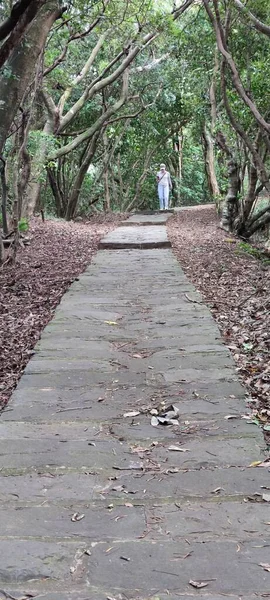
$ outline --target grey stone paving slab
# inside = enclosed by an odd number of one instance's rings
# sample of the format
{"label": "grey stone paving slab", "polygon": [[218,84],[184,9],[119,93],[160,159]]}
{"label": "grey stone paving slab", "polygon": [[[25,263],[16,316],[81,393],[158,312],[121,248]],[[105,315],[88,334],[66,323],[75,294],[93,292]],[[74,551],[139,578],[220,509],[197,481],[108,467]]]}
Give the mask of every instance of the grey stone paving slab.
{"label": "grey stone paving slab", "polygon": [[[72,583],[87,583],[98,588],[101,584],[115,593],[120,590],[133,590],[145,595],[153,593],[179,590],[189,593],[189,579],[209,580],[212,594],[221,592],[225,594],[250,592],[255,587],[260,592],[269,592],[269,576],[257,565],[264,560],[265,548],[260,538],[240,544],[241,549],[238,553],[235,540],[209,541],[202,543],[195,541],[188,542],[184,540],[180,543],[167,540],[160,542],[151,540],[123,541],[116,538],[114,542],[102,542],[93,546],[77,539],[72,542],[59,542],[28,540],[1,540],[2,553],[0,571],[0,584],[9,583],[15,575],[17,583],[27,583],[34,579],[38,581],[45,579],[58,582],[64,579],[72,587]],[[174,561],[177,556],[184,556],[190,553],[193,559]],[[130,561],[122,560],[120,556],[128,557]],[[90,556],[84,552],[91,548]]]}
{"label": "grey stone paving slab", "polygon": [[[114,553],[105,554],[110,545],[99,544],[94,548],[92,557],[85,557],[86,570],[91,578],[92,585],[99,585],[100,581],[113,591],[121,589],[135,589],[146,595],[151,591],[171,591],[180,590],[187,593],[190,589],[189,580],[215,580],[210,582],[212,594],[216,592],[229,593],[245,592],[249,593],[255,587],[260,591],[269,592],[269,578],[267,573],[258,568],[258,564],[264,560],[266,548],[256,546],[256,540],[243,544],[242,552],[236,552],[237,548],[235,541],[208,542],[204,543],[190,542],[157,542],[141,540],[136,543],[128,542],[120,543],[116,540]],[[192,551],[192,559],[173,562],[176,556],[184,556]],[[128,561],[120,560],[120,555],[131,559]],[[257,546],[263,546],[259,538]]]}
{"label": "grey stone paving slab", "polygon": [[[219,503],[209,502],[201,502],[199,506],[193,502],[182,502],[178,507],[165,504],[159,506],[148,504],[144,506],[136,506],[136,499],[122,495],[121,499],[116,500],[112,508],[104,510],[104,505],[98,507],[94,505],[83,507],[84,518],[76,523],[71,521],[76,504],[69,506],[30,506],[17,508],[17,518],[14,522],[14,508],[7,507],[0,511],[0,543],[5,539],[35,538],[45,541],[52,539],[64,539],[72,541],[75,536],[82,541],[91,539],[91,542],[112,542],[125,539],[137,541],[144,532],[146,527],[150,529],[146,539],[154,541],[167,541],[169,531],[173,541],[181,543],[187,538],[191,541],[198,540],[202,543],[210,540],[227,539],[242,543],[252,539],[264,538],[269,509],[266,504],[257,505],[240,502],[222,502],[222,511]],[[131,507],[124,506],[133,500],[135,504]],[[142,505],[142,497],[138,500]]]}
{"label": "grey stone paving slab", "polygon": [[[69,469],[100,470],[109,470],[116,466],[117,470],[130,470],[135,469],[139,471],[147,468],[151,472],[165,464],[164,469],[177,468],[182,470],[193,469],[239,466],[246,467],[254,461],[264,460],[263,447],[256,444],[254,438],[215,440],[204,440],[187,442],[183,447],[186,452],[168,452],[162,447],[156,447],[157,452],[151,455],[151,463],[136,458],[125,443],[99,441],[95,447],[89,446],[87,441],[75,441],[46,438],[41,440],[33,440],[18,439],[0,440],[0,468],[4,474],[10,471],[20,473],[22,469],[39,469],[44,470],[51,467],[64,470]],[[200,452],[199,457],[197,450],[200,445]]]}
{"label": "grey stone paving slab", "polygon": [[142,214],[137,214],[133,215],[126,220],[125,222],[125,226],[130,225],[132,226],[137,225],[144,225],[142,226],[151,225],[165,225],[169,217],[171,217],[171,213],[167,213],[165,212],[163,213],[150,215]]}
{"label": "grey stone paving slab", "polygon": [[[247,412],[243,403],[244,391],[239,385],[240,396],[230,398],[226,393],[236,392],[235,385],[228,388],[228,384],[223,383],[216,387],[207,388],[207,394],[202,396],[194,392],[194,388],[189,390],[183,390],[184,383],[155,388],[143,386],[127,385],[119,388],[117,382],[111,386],[95,386],[80,388],[76,390],[66,388],[59,390],[48,386],[40,389],[19,386],[13,395],[13,399],[7,410],[2,413],[2,421],[27,421],[40,422],[53,421],[62,422],[79,420],[83,422],[89,420],[97,423],[114,421],[120,417],[126,412],[142,405],[155,408],[160,401],[171,402],[177,405],[182,421],[192,419],[199,420],[204,419],[211,421],[216,417],[224,418],[228,414]],[[230,420],[229,426],[233,427],[235,422]],[[151,436],[156,435],[151,427]],[[219,396],[218,390],[225,393]]]}
{"label": "grey stone paving slab", "polygon": [[[112,235],[116,241],[124,229],[123,244],[139,244],[141,249],[101,250],[79,280],[74,282],[60,304],[51,323],[46,327],[11,401],[0,422],[0,588],[19,598],[29,593],[46,600],[154,600],[198,598],[202,600],[240,599],[251,600],[269,592],[269,575],[258,563],[268,562],[268,505],[262,501],[263,490],[268,487],[269,467],[250,467],[254,461],[264,461],[266,450],[258,428],[241,418],[246,412],[245,391],[238,381],[233,361],[220,339],[219,331],[201,297],[184,275],[169,249],[142,249],[140,245],[167,240],[163,215],[135,217],[140,222],[159,221],[159,225],[119,227]],[[150,411],[161,403],[177,405],[180,425],[152,428]],[[189,579],[210,580],[203,592],[190,587]],[[80,521],[70,521],[73,514],[85,515]],[[134,409],[140,413],[130,417],[123,416]],[[181,448],[178,452],[169,449],[171,445]]]}
{"label": "grey stone paving slab", "polygon": [[[36,585],[31,584],[31,590],[28,583],[28,591],[38,600],[98,600],[107,600],[110,595],[110,589],[105,589],[100,587],[90,588],[90,586],[77,588],[72,591],[67,591],[63,590],[58,592],[40,592]],[[167,591],[165,594],[157,592],[159,594],[154,593],[146,596],[145,594],[139,596],[136,590],[133,591],[125,590],[124,594],[118,594],[115,596],[115,600],[168,600],[168,595]],[[181,594],[180,596],[178,591],[169,594],[170,600],[179,600],[179,596],[183,600],[191,600],[196,597],[199,600],[224,600],[224,593],[222,596],[215,594],[214,596],[204,592],[204,594],[188,592],[188,594]],[[20,600],[25,594],[24,588],[19,591],[17,587],[16,591],[9,586],[7,590],[16,600]],[[256,600],[258,597],[267,597],[266,595],[260,596],[257,594],[255,595],[245,594],[245,600]],[[242,600],[242,597],[229,594],[230,600]],[[0,600],[6,600],[6,596],[0,597]],[[47,587],[51,586],[48,582]]]}
{"label": "grey stone paving slab", "polygon": [[56,438],[47,438],[40,440],[31,440],[31,445],[28,440],[22,439],[15,440],[13,439],[8,440],[8,449],[6,440],[0,440],[0,468],[4,474],[10,470],[18,472],[22,469],[48,469],[52,467],[64,470],[69,468],[89,470],[110,469],[116,464],[123,469],[133,467],[140,469],[140,461],[134,457],[130,458],[128,450],[116,441],[112,443],[103,441],[100,441],[96,447],[89,446],[87,441],[72,441],[66,440],[62,442]]}
{"label": "grey stone paving slab", "polygon": [[99,249],[110,249],[114,248],[118,249],[127,248],[139,248],[143,249],[162,248],[167,248],[171,246],[165,227],[161,226],[151,226],[144,226],[146,227],[135,226],[131,228],[123,226],[119,227],[105,236],[99,244]]}
{"label": "grey stone paving slab", "polygon": [[[195,502],[207,498],[214,502],[218,502],[232,498],[236,501],[238,496],[241,501],[249,496],[260,494],[265,484],[267,475],[263,468],[256,469],[256,475],[253,469],[232,467],[228,469],[221,469],[204,470],[203,477],[201,471],[182,471],[171,473],[153,473],[149,478],[149,473],[127,472],[119,472],[117,480],[109,480],[107,474],[83,472],[64,473],[57,477],[49,472],[41,474],[35,473],[0,478],[0,498],[2,505],[25,506],[39,505],[46,501],[53,505],[78,506],[83,507],[93,501],[101,501],[108,498],[108,503],[114,502],[123,497],[123,490],[114,488],[123,486],[129,493],[125,495],[127,502],[148,501],[166,502],[170,505],[172,499],[181,505],[187,498]],[[269,510],[267,506],[254,503],[254,510],[260,512],[260,505],[265,510]],[[111,477],[116,476],[115,472],[111,471]]]}
{"label": "grey stone paving slab", "polygon": [[68,543],[57,540],[48,542],[47,541],[23,540],[1,540],[0,586],[3,587],[3,583],[26,583],[32,580],[40,581],[41,580],[61,581],[69,579],[72,584],[72,577],[70,570],[76,560],[76,553],[87,548],[86,542],[78,542],[74,537],[74,541]]}
{"label": "grey stone paving slab", "polygon": [[[0,544],[4,539],[39,538],[43,541],[59,539],[67,539],[71,542],[75,538],[82,540],[86,538],[87,542],[105,542],[123,538],[136,539],[143,533],[145,526],[144,507],[137,507],[129,508],[122,505],[117,506],[113,509],[92,506],[83,508],[84,517],[81,521],[75,522],[70,521],[77,507],[75,503],[70,507],[49,507],[45,506],[39,507],[22,507],[18,509],[16,523],[14,519],[14,509],[10,510],[0,511]],[[118,515],[122,517],[117,520]],[[18,537],[18,528],[20,532]]]}

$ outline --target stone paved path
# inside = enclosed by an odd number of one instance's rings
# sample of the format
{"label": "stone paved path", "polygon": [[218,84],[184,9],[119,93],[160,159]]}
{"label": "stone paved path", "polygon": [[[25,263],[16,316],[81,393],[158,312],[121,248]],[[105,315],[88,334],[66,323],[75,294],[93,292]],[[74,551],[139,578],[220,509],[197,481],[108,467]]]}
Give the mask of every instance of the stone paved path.
{"label": "stone paved path", "polygon": [[[251,462],[265,458],[263,440],[255,426],[249,425],[240,417],[245,411],[244,392],[237,380],[234,366],[209,312],[179,266],[169,248],[161,249],[116,249],[99,251],[91,265],[64,297],[52,321],[47,327],[0,423],[0,598],[26,598],[28,593],[47,600],[154,600],[191,600],[255,599],[270,596],[270,574],[258,564],[269,562],[269,503],[249,501],[253,495],[263,493],[262,486],[269,486],[269,474],[266,468],[248,468]],[[179,425],[152,427],[150,410],[162,404],[175,404],[179,410]],[[107,243],[128,241],[127,227],[121,227],[107,237]],[[160,236],[160,225],[149,225],[149,219],[138,235],[143,248],[149,239],[149,226]],[[204,588],[194,589],[189,580],[208,583]],[[138,225],[129,228],[132,243],[137,238],[134,232]],[[161,241],[166,241],[165,225]],[[237,418],[227,420],[229,413]]]}

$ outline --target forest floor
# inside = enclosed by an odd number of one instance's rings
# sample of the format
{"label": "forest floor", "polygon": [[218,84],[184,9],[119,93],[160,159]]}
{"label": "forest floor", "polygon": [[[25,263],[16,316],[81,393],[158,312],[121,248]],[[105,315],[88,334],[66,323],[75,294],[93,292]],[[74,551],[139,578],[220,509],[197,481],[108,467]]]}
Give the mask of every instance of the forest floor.
{"label": "forest floor", "polygon": [[214,207],[197,207],[192,210],[182,210],[168,221],[168,230],[173,249],[185,273],[198,289],[211,310],[212,314],[218,325],[225,343],[229,347],[236,362],[238,374],[249,392],[253,409],[253,420],[264,427],[266,434],[270,429],[270,425],[265,424],[270,420],[270,260],[257,258],[259,254],[248,245],[233,237],[218,227],[218,221]]}
{"label": "forest floor", "polygon": [[100,239],[116,225],[124,217],[119,215],[98,215],[86,223],[69,223],[58,220],[47,220],[43,224],[39,218],[32,219],[27,237],[31,243],[18,251],[15,266],[4,265],[0,271],[0,407],[5,405],[17,383],[25,366],[42,331],[51,318],[64,293],[76,277],[86,269],[97,249]]}

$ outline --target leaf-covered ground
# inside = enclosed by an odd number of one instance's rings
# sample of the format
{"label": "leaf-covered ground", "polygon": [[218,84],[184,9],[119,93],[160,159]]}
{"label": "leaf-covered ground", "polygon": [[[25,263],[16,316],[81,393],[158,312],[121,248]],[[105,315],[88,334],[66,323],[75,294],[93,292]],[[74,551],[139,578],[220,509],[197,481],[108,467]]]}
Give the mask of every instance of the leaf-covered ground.
{"label": "leaf-covered ground", "polygon": [[[214,207],[198,207],[181,211],[169,220],[168,229],[174,252],[185,272],[199,290],[208,305],[219,327],[226,345],[229,347],[236,362],[238,372],[253,401],[254,411],[254,418],[264,424],[270,416],[270,261],[263,261],[247,253],[248,247],[219,228]],[[269,426],[265,425],[267,431]]]}
{"label": "leaf-covered ground", "polygon": [[30,240],[30,244],[19,251],[15,267],[8,266],[0,267],[0,406],[6,404],[32,352],[33,348],[43,329],[50,319],[63,294],[72,282],[88,265],[97,249],[98,243],[101,237],[115,226],[121,217],[109,215],[106,217],[97,217],[87,223],[69,223],[51,220],[43,223],[37,218],[32,220],[30,230],[27,235]]}

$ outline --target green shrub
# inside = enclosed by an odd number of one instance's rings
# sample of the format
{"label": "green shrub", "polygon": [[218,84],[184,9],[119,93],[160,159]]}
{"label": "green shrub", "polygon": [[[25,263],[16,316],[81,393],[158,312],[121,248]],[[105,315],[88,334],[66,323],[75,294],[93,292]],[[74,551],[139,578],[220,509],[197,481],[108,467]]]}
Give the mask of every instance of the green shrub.
{"label": "green shrub", "polygon": [[19,231],[22,232],[27,232],[29,228],[29,224],[27,219],[23,217],[23,218],[20,219],[19,224]]}

